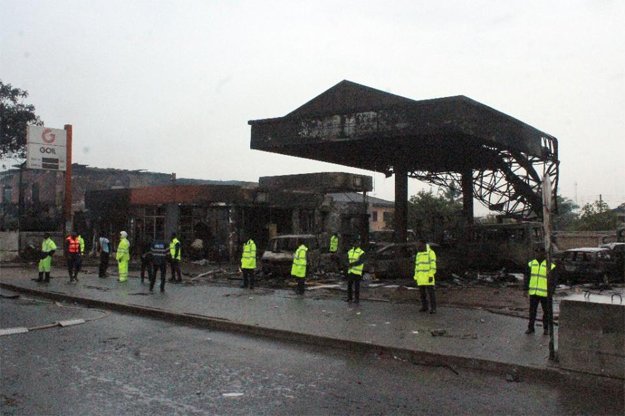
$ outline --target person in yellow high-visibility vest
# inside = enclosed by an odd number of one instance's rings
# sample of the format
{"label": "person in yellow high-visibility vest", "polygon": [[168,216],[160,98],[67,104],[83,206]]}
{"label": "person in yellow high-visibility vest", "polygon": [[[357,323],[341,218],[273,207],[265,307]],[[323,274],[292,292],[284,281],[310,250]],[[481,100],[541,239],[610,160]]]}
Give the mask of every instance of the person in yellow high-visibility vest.
{"label": "person in yellow high-visibility vest", "polygon": [[128,266],[130,259],[130,244],[127,238],[128,235],[126,231],[120,231],[120,241],[117,250],[116,255],[116,259],[118,263],[119,278],[119,282],[126,282],[128,279]]}
{"label": "person in yellow high-visibility vest", "polygon": [[354,303],[359,304],[360,284],[363,275],[364,265],[364,258],[365,252],[360,247],[359,239],[355,239],[353,242],[352,247],[347,253],[348,259],[348,272],[347,277],[348,281],[347,302],[352,302],[352,286],[354,286]]}
{"label": "person in yellow high-visibility vest", "polygon": [[[437,269],[435,252],[429,246],[423,238],[417,241],[417,252],[415,258],[415,266],[414,279],[420,291],[421,305],[420,312],[427,312],[429,308],[431,314],[436,313],[435,280],[435,276]],[[428,296],[430,301],[428,306]]]}
{"label": "person in yellow high-visibility vest", "polygon": [[39,274],[37,282],[50,282],[50,277],[52,260],[52,256],[57,248],[55,242],[51,239],[50,234],[46,232],[43,237],[40,260],[38,266]]}
{"label": "person in yellow high-visibility vest", "polygon": [[548,325],[551,318],[551,310],[552,298],[557,282],[557,275],[555,269],[555,264],[551,263],[551,272],[547,272],[547,266],[546,253],[544,249],[537,249],[535,252],[536,258],[528,263],[528,269],[529,275],[526,276],[525,285],[526,294],[529,295],[530,302],[528,327],[525,333],[530,334],[535,332],[534,328],[539,302],[543,312],[543,335],[549,335]]}
{"label": "person in yellow high-visibility vest", "polygon": [[305,281],[307,270],[307,253],[308,249],[305,244],[301,243],[297,249],[294,254],[292,266],[291,271],[291,275],[296,279],[297,283],[296,293],[302,295],[304,294],[305,290]]}
{"label": "person in yellow high-visibility vest", "polygon": [[180,283],[182,281],[181,276],[180,261],[181,263],[181,242],[177,238],[176,233],[172,233],[169,247],[170,249],[170,259],[171,271],[172,275],[170,279],[171,282],[176,282]]}
{"label": "person in yellow high-visibility vest", "polygon": [[254,289],[255,280],[254,275],[256,267],[256,245],[254,241],[250,238],[243,244],[243,250],[241,260],[241,268],[243,280],[241,288],[245,288]]}

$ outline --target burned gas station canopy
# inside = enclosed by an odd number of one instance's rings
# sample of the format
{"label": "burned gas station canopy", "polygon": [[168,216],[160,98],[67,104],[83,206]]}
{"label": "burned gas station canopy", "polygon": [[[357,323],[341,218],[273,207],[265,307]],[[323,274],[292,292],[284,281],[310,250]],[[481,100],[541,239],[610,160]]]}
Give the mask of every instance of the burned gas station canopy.
{"label": "burned gas station canopy", "polygon": [[302,191],[323,193],[342,192],[368,192],[372,191],[372,176],[354,174],[342,172],[325,172],[323,173],[318,173],[287,175],[264,177],[259,177],[259,186],[261,190],[275,191],[279,190]]}
{"label": "burned gas station canopy", "polygon": [[472,213],[471,196],[481,201],[491,209],[513,216],[541,215],[540,184],[543,174],[549,175],[556,190],[558,169],[557,140],[552,136],[503,113],[464,96],[458,96],[417,101],[406,98],[347,81],[343,81],[283,117],[251,121],[251,148],[271,152],[328,162],[385,173],[412,177],[442,186],[462,189],[465,195],[465,208]]}

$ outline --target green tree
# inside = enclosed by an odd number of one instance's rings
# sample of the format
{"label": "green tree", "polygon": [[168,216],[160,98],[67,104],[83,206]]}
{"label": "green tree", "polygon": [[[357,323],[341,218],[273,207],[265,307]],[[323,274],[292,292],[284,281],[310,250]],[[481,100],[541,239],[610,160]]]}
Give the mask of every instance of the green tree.
{"label": "green tree", "polygon": [[608,204],[601,200],[597,200],[592,203],[588,203],[583,206],[578,220],[574,223],[573,227],[577,230],[584,231],[599,231],[615,229],[617,224],[617,214],[609,208]]}
{"label": "green tree", "polygon": [[12,155],[22,157],[25,155],[26,137],[26,128],[28,124],[43,125],[42,121],[35,113],[35,105],[23,103],[28,96],[28,92],[14,87],[10,84],[5,83],[0,80],[0,157],[4,157]]}
{"label": "green tree", "polygon": [[408,205],[408,226],[415,231],[418,236],[437,241],[441,241],[444,231],[448,231],[458,227],[461,217],[462,209],[462,205],[457,199],[457,193],[453,190],[448,190],[441,195],[435,195],[431,192],[421,191],[416,195],[410,197]]}
{"label": "green tree", "polygon": [[575,224],[579,217],[579,213],[575,212],[579,207],[575,202],[568,198],[557,195],[557,213],[553,217],[553,224],[554,230],[568,230],[572,228]]}

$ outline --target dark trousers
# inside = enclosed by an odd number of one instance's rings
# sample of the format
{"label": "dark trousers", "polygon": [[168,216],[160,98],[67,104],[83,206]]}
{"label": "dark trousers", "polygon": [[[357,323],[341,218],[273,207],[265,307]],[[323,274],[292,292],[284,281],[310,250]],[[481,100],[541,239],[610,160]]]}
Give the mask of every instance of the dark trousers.
{"label": "dark trousers", "polygon": [[542,321],[544,330],[548,330],[548,324],[551,317],[551,298],[547,297],[540,296],[530,295],[530,305],[528,329],[534,329],[537,313],[538,307],[539,302],[543,312],[543,317]]}
{"label": "dark trousers", "polygon": [[428,310],[428,296],[429,298],[429,308],[432,312],[436,310],[436,300],[434,286],[432,285],[423,285],[419,286],[422,310]]}
{"label": "dark trousers", "polygon": [[148,278],[151,282],[152,268],[152,263],[150,259],[151,258],[141,258],[141,271],[140,275],[141,281],[143,284],[145,277],[145,273],[147,270]]}
{"label": "dark trousers", "polygon": [[359,302],[360,284],[362,276],[352,273],[348,273],[347,278],[348,285],[347,290],[347,300],[350,301],[352,300],[352,286],[354,290],[354,298],[356,302]]}
{"label": "dark trousers", "polygon": [[[171,275],[172,273],[171,279],[172,281],[176,280],[181,283],[181,277],[180,260],[172,259],[171,260]],[[176,278],[176,273],[178,276],[177,280]]]}
{"label": "dark trousers", "polygon": [[165,287],[166,273],[167,268],[165,263],[160,264],[153,264],[152,267],[151,273],[149,273],[150,289],[152,291],[156,280],[157,273],[160,269],[161,277],[160,291],[163,292]]}
{"label": "dark trousers", "polygon": [[295,277],[293,278],[295,278],[297,282],[296,293],[302,295],[304,294],[305,290],[305,278]]}
{"label": "dark trousers", "polygon": [[254,287],[255,281],[255,270],[253,269],[247,269],[243,268],[242,270],[243,278],[243,282],[241,286],[241,287],[245,288],[248,287],[251,289],[255,288]]}
{"label": "dark trousers", "polygon": [[80,254],[78,253],[69,253],[67,257],[67,266],[70,279],[70,281],[76,279],[77,279],[77,275],[80,268]]}
{"label": "dark trousers", "polygon": [[100,254],[99,275],[99,277],[106,277],[107,267],[108,269],[109,258],[110,254],[106,252],[102,251]]}

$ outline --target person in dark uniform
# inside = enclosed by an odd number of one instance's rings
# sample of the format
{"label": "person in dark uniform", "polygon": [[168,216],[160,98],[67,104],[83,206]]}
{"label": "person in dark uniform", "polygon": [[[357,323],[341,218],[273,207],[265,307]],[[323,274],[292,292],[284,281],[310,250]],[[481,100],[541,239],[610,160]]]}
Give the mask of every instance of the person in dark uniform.
{"label": "person in dark uniform", "polygon": [[168,247],[164,241],[154,240],[151,245],[150,251],[152,266],[152,270],[149,275],[150,283],[150,291],[153,291],[157,273],[160,269],[161,277],[160,291],[165,292],[165,287],[167,264]]}
{"label": "person in dark uniform", "polygon": [[140,276],[142,285],[144,282],[146,270],[148,275],[148,280],[151,281],[152,267],[152,263],[151,244],[146,238],[141,245],[141,252],[140,256],[141,264],[141,271]]}
{"label": "person in dark uniform", "polygon": [[98,243],[100,256],[99,273],[99,277],[104,278],[107,276],[107,271],[111,250],[110,241],[106,235],[102,235],[99,239],[99,245]]}

